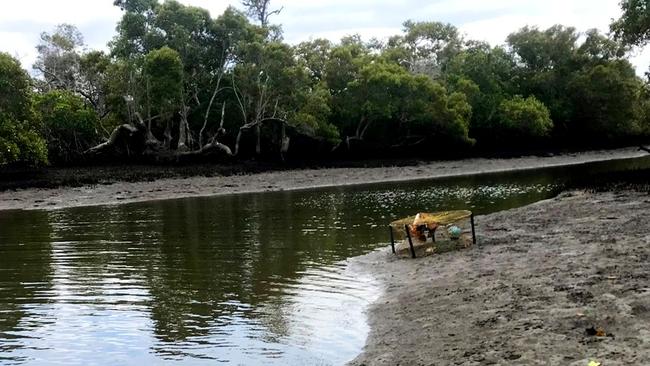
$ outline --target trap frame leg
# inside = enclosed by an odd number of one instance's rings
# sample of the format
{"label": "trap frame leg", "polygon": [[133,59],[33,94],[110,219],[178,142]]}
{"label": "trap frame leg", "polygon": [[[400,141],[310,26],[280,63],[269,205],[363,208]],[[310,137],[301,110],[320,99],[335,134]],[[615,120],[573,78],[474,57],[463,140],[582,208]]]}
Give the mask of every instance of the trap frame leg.
{"label": "trap frame leg", "polygon": [[409,225],[405,225],[405,229],[406,233],[410,248],[412,258],[416,259],[416,255],[412,240],[410,233]]}
{"label": "trap frame leg", "polygon": [[475,225],[474,214],[472,213],[470,217],[471,223],[472,236],[473,244],[476,245],[477,243],[475,229]]}

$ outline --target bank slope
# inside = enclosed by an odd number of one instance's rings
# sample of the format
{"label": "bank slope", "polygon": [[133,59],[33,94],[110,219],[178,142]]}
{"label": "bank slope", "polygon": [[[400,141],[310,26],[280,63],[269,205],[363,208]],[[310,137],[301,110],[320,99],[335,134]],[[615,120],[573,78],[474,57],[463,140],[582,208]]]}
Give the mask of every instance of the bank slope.
{"label": "bank slope", "polygon": [[[480,247],[465,251],[414,260],[395,260],[385,252],[374,253],[358,259],[364,268],[380,277],[386,285],[386,293],[369,311],[371,331],[363,353],[351,365],[460,365],[513,364],[585,365],[593,358],[604,365],[647,364],[650,359],[650,227],[650,198],[647,194],[625,191],[605,193],[571,193],[525,207],[477,218]],[[607,336],[598,337],[588,330],[602,328]]]}

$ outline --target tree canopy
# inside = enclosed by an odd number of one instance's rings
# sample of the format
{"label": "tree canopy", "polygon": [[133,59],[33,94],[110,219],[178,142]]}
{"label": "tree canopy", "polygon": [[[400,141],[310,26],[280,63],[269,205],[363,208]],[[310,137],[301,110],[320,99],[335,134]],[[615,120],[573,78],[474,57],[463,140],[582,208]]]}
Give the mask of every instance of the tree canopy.
{"label": "tree canopy", "polygon": [[39,128],[34,115],[32,100],[32,86],[30,78],[22,68],[19,62],[8,54],[0,52],[0,165],[15,163],[23,163],[31,165],[40,165],[48,162],[45,142],[39,133]]}
{"label": "tree canopy", "polygon": [[622,0],[623,16],[612,24],[613,36],[590,30],[581,33],[571,26],[556,25],[543,30],[529,25],[511,33],[502,47],[464,38],[455,25],[433,21],[404,21],[402,32],[386,39],[365,41],[358,35],[345,36],[338,42],[319,38],[293,45],[283,41],[281,25],[272,23],[281,9],[268,0],[242,0],[241,10],[231,6],[216,17],[206,10],[173,0],[114,0],[123,13],[107,52],[88,49],[79,30],[66,23],[41,34],[33,79],[23,71],[17,61],[5,54],[1,56],[0,93],[0,163],[43,164],[48,156],[54,164],[71,164],[100,157],[125,161],[182,161],[209,157],[220,162],[236,158],[270,159],[354,157],[353,149],[372,148],[366,156],[392,153],[437,156],[441,153],[550,147],[596,147],[646,138],[650,131],[650,86],[638,76],[627,58],[632,45],[643,45],[648,40],[647,1]]}
{"label": "tree canopy", "polygon": [[641,46],[646,44],[650,38],[650,2],[647,0],[621,0],[620,5],[623,11],[622,17],[612,23],[611,29],[617,39],[628,45],[634,45]]}

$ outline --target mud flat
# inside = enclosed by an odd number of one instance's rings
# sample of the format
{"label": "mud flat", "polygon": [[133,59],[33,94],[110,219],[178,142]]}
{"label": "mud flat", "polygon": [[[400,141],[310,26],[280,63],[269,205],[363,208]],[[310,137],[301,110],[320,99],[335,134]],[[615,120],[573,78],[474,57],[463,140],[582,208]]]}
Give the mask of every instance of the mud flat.
{"label": "mud flat", "polygon": [[[352,361],[351,365],[587,365],[590,360],[596,360],[606,366],[650,364],[650,196],[646,193],[627,191],[592,193],[574,191],[528,206],[476,218],[480,247],[414,260],[397,260],[385,250],[354,259],[362,268],[375,274],[385,284],[385,293],[369,310],[370,333],[363,353]],[[606,334],[593,335],[600,329]]]}
{"label": "mud flat", "polygon": [[150,182],[118,182],[77,187],[43,188],[34,188],[0,191],[0,210],[19,209],[57,209],[69,207],[114,204],[178,198],[272,191],[307,189],[311,188],[438,178],[475,174],[513,171],[549,167],[565,166],[611,160],[636,158],[648,155],[637,148],[624,149],[594,151],[544,157],[532,156],[507,159],[489,159],[479,158],[454,161],[429,162],[410,166],[395,166],[389,167],[308,169],[276,171],[261,173],[224,176],[219,175],[215,167],[215,176],[209,177],[168,178],[155,180]]}

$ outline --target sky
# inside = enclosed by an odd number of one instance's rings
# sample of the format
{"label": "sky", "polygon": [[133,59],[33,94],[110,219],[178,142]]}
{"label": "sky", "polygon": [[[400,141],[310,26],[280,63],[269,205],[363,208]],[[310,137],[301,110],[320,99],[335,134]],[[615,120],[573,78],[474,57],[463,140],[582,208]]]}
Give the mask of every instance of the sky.
{"label": "sky", "polygon": [[[335,42],[343,36],[358,33],[365,39],[376,37],[381,39],[400,32],[402,23],[409,19],[420,21],[442,21],[456,25],[467,38],[487,41],[494,45],[503,44],[507,35],[526,25],[533,25],[544,28],[557,24],[574,26],[581,32],[595,27],[606,33],[611,20],[620,16],[619,0],[272,0],[272,8],[284,8],[272,21],[283,26],[285,40],[291,44],[314,38],[327,38]],[[42,31],[51,31],[57,24],[68,23],[76,25],[84,35],[87,46],[93,49],[106,49],[106,43],[115,35],[115,26],[121,15],[120,9],[112,5],[113,0],[21,0],[3,2],[0,14],[0,50],[17,57],[28,70],[36,57],[35,47]],[[213,17],[217,17],[230,5],[239,7],[240,0],[180,0],[180,2],[208,9]],[[640,75],[647,70],[650,63],[650,48],[646,50],[634,50],[631,60]]]}

